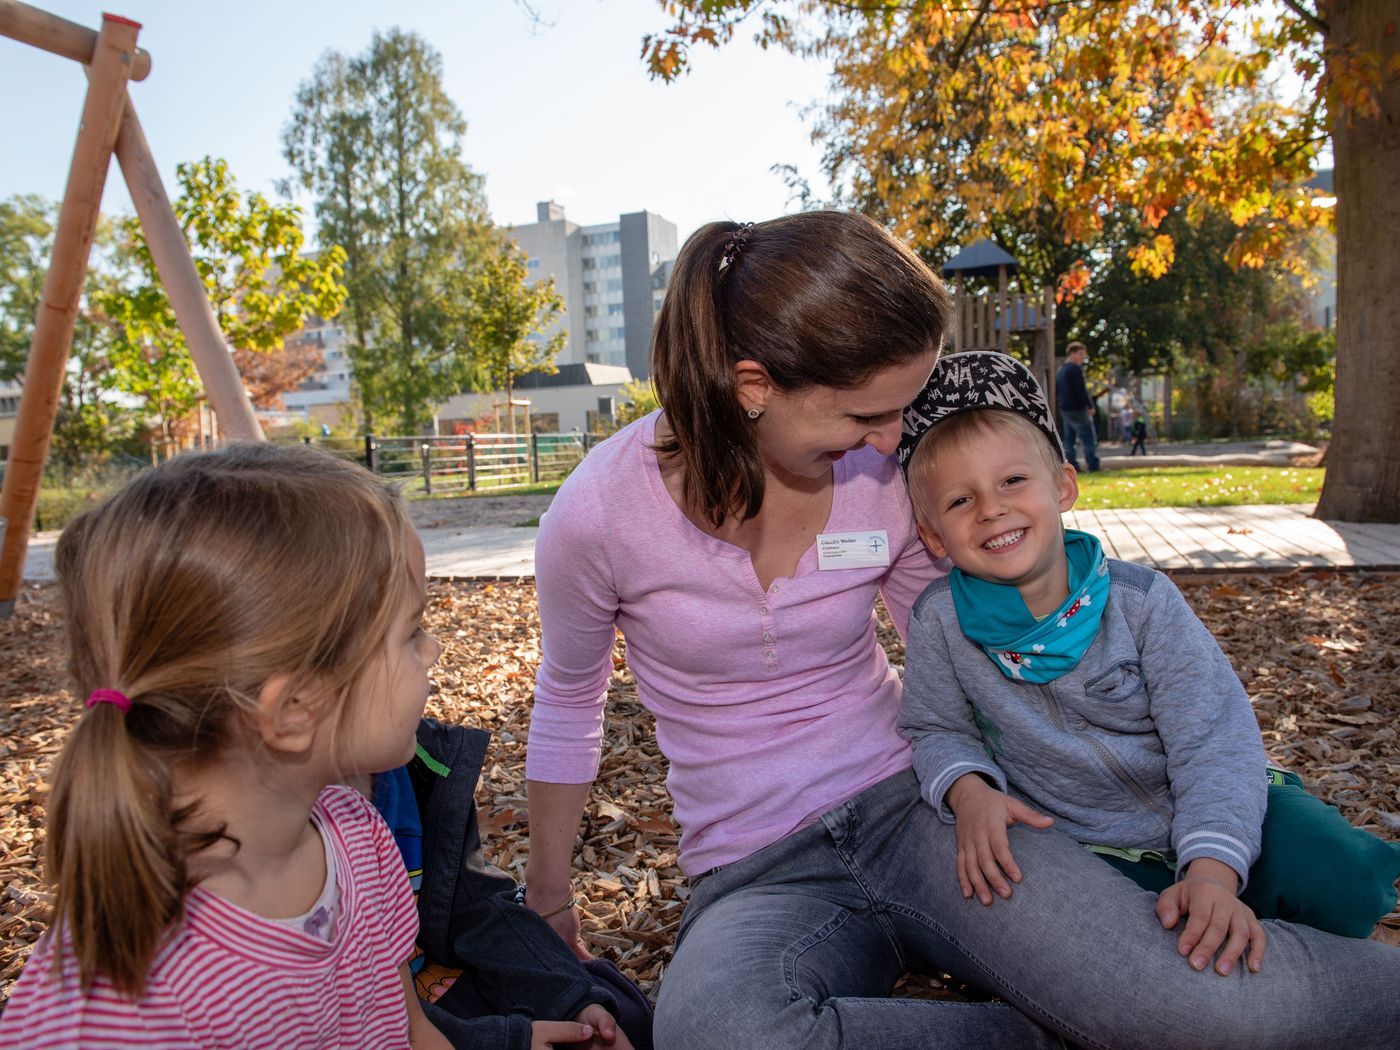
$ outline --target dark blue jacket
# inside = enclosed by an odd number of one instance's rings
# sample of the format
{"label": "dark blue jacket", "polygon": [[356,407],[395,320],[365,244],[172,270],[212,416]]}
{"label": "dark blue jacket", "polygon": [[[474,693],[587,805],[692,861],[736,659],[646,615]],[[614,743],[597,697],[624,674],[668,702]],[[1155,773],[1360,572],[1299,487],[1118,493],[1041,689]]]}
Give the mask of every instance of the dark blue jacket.
{"label": "dark blue jacket", "polygon": [[[426,1014],[459,1050],[530,1050],[532,1019],[573,1019],[587,1004],[600,1003],[616,1016],[619,1007],[612,993],[593,978],[550,926],[534,912],[514,902],[515,881],[484,860],[476,816],[475,790],[491,735],[487,731],[439,723],[425,717],[418,730],[419,754],[407,767],[421,820],[423,874],[418,900],[420,949],[435,963],[464,970],[454,985],[436,1004],[423,1003]],[[382,793],[376,777],[376,803]]]}
{"label": "dark blue jacket", "polygon": [[1088,391],[1082,367],[1074,362],[1068,361],[1060,367],[1055,380],[1057,407],[1058,411],[1071,411],[1092,410],[1093,402]]}

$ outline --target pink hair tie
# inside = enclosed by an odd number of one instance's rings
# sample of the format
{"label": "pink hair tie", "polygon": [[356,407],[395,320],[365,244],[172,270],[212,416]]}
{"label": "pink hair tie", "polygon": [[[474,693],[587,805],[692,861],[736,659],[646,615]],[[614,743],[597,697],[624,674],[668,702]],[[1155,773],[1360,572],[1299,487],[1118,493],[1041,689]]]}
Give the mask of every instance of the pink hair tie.
{"label": "pink hair tie", "polygon": [[90,708],[100,703],[111,703],[118,707],[124,715],[130,711],[131,701],[126,695],[119,691],[110,689],[98,689],[91,692],[86,703],[86,707]]}

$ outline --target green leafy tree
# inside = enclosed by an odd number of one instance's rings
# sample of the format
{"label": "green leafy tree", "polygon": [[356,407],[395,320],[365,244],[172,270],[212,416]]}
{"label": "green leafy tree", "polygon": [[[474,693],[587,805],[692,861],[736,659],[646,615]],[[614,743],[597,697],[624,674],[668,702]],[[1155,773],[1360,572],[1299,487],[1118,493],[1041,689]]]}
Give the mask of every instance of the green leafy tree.
{"label": "green leafy tree", "polygon": [[657,394],[650,380],[634,379],[619,389],[619,395],[623,402],[614,411],[614,419],[618,427],[624,426],[652,412],[661,407]]}
{"label": "green leafy tree", "polygon": [[[94,304],[113,280],[110,266],[113,238],[110,224],[101,220],[96,231],[92,255],[77,316],[52,438],[50,466],[66,477],[86,468],[99,466],[114,446],[129,437],[132,429],[131,414],[104,395],[111,347],[121,338],[118,329]],[[0,380],[15,381],[23,376],[52,249],[58,206],[35,196],[20,196],[0,203]]]}
{"label": "green leafy tree", "polygon": [[505,391],[509,402],[516,376],[533,371],[556,372],[553,359],[564,347],[568,334],[561,330],[550,336],[544,334],[563,314],[564,304],[551,279],[528,284],[525,254],[508,238],[497,234],[494,249],[485,256],[476,274],[477,282],[472,295],[472,355],[477,371],[476,389]]}
{"label": "green leafy tree", "polygon": [[320,241],[344,246],[352,338],[349,349],[355,391],[368,430],[383,422],[411,432],[431,419],[431,406],[470,385],[479,370],[473,356],[471,296],[480,279],[475,273],[492,247],[481,177],[469,169],[460,152],[465,123],[443,86],[440,55],[417,35],[395,29],[374,35],[366,53],[349,58],[334,52],[323,57],[298,91],[293,114],[283,136],[284,154],[294,173],[290,181],[313,196]]}
{"label": "green leafy tree", "polygon": [[[179,193],[172,206],[189,243],[190,250],[221,329],[236,356],[285,354],[285,338],[301,329],[313,314],[327,319],[339,311],[347,294],[340,278],[345,254],[334,245],[314,255],[304,254],[300,210],[293,205],[273,204],[256,191],[240,194],[224,160],[207,158],[177,166]],[[96,297],[99,308],[121,327],[125,337],[108,350],[109,386],[139,401],[167,444],[182,437],[202,394],[202,386],[137,219],[121,222],[119,256],[128,276]],[[273,384],[259,371],[259,389],[265,403],[274,402],[281,392],[295,386],[319,364],[319,356],[301,354],[299,367],[284,370]]]}
{"label": "green leafy tree", "polygon": [[[1130,210],[1121,210],[1106,219],[1100,251],[1089,259],[1090,278],[1083,294],[1068,303],[1062,313],[1069,317],[1073,333],[1120,368],[1140,374],[1171,370],[1176,363],[1198,351],[1212,364],[1257,346],[1267,326],[1301,318],[1304,310],[1304,284],[1277,260],[1267,260],[1259,267],[1233,267],[1224,257],[1238,230],[1227,214],[1210,208],[1194,219],[1186,208],[1175,208],[1154,228],[1145,227]],[[1134,247],[1164,232],[1174,240],[1173,266],[1159,278],[1144,273],[1133,265]],[[1299,230],[1289,252],[1298,260],[1312,259],[1317,236]],[[1250,374],[1262,374],[1262,364],[1251,357]]]}
{"label": "green leafy tree", "polygon": [[52,246],[53,222],[51,204],[36,196],[23,194],[0,203],[0,381],[14,381],[23,375]]}
{"label": "green leafy tree", "polygon": [[[1400,220],[1400,137],[1387,131],[1400,121],[1400,37],[1394,5],[1373,0],[1287,0],[1281,5],[1220,0],[884,0],[660,0],[672,24],[643,41],[643,54],[655,74],[668,80],[684,72],[692,46],[720,46],[749,18],[760,41],[831,58],[834,94],[826,128],[841,135],[834,157],[859,159],[850,177],[857,192],[894,201],[895,227],[915,238],[919,221],[940,229],[947,216],[1021,216],[1047,207],[1069,241],[1090,242],[1119,208],[1131,209],[1144,226],[1156,229],[1176,207],[1223,209],[1239,228],[1227,252],[1234,265],[1255,266],[1286,255],[1297,230],[1330,221],[1304,186],[1314,160],[1330,136],[1336,166],[1338,258],[1338,361],[1334,434],[1319,515],[1350,520],[1400,520],[1400,320],[1400,256],[1390,244]],[[1177,242],[1164,230],[1133,248],[1139,273],[1161,276],[1174,262]],[[1280,67],[1290,68],[1303,87],[1297,100],[1275,100],[1270,90]],[[1087,259],[1060,275],[1065,292],[1081,292],[1090,278]],[[945,149],[967,174],[953,187],[935,179]],[[900,203],[920,195],[936,202],[923,209]]]}

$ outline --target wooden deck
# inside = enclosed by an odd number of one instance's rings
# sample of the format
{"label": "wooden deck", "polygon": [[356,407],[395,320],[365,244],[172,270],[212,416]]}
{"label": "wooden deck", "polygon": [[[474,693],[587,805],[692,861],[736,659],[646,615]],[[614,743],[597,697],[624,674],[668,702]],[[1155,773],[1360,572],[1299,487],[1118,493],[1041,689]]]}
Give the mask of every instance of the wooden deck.
{"label": "wooden deck", "polygon": [[1066,526],[1097,534],[1109,556],[1163,570],[1210,572],[1278,571],[1296,568],[1400,569],[1400,524],[1360,524],[1320,521],[1310,517],[1315,507],[1310,504],[1285,505],[1117,510],[1072,510],[1064,516]]}

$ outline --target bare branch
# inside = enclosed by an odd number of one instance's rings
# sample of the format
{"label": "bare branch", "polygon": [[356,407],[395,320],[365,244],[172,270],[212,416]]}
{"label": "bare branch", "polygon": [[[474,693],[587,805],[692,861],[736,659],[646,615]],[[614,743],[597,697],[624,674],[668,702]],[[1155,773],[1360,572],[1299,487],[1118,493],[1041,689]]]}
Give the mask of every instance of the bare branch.
{"label": "bare branch", "polygon": [[1330,24],[1321,18],[1314,12],[1307,9],[1297,0],[1282,0],[1285,6],[1297,13],[1302,19],[1325,37],[1330,35]]}
{"label": "bare branch", "polygon": [[538,35],[541,31],[554,28],[557,24],[555,20],[544,18],[538,6],[527,0],[515,0],[516,5],[525,13],[530,24],[532,36]]}
{"label": "bare branch", "polygon": [[962,57],[978,28],[988,13],[992,0],[984,0],[971,23],[966,34],[956,48],[949,63],[949,72],[955,71],[958,67]]}

